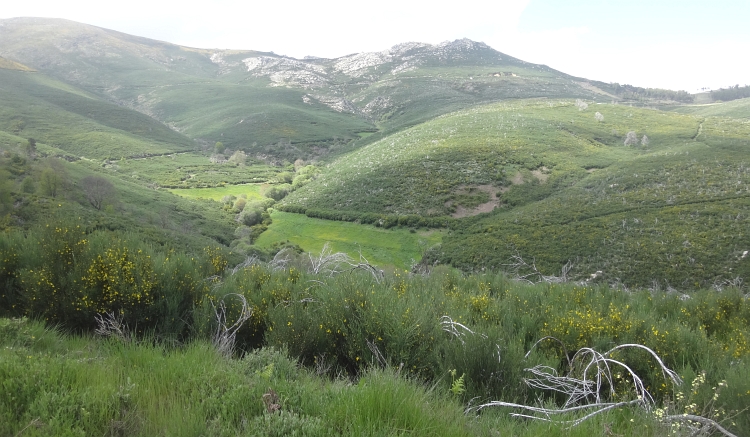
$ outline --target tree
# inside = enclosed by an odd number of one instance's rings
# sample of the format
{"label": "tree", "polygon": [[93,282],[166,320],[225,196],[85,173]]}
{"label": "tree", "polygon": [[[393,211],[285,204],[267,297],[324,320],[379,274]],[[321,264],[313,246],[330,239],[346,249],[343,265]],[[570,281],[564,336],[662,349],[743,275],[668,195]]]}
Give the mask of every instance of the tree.
{"label": "tree", "polygon": [[624,143],[625,146],[636,145],[638,144],[638,140],[637,135],[635,131],[629,131],[626,135],[626,137]]}
{"label": "tree", "polygon": [[27,140],[27,144],[25,146],[25,151],[28,158],[32,160],[36,158],[37,154],[36,147],[36,140],[32,138],[28,138]]}
{"label": "tree", "polygon": [[[13,200],[11,194],[12,189],[13,185],[10,175],[2,168],[0,168],[0,216],[4,215],[4,214],[12,209]],[[0,229],[2,226],[0,224]]]}
{"label": "tree", "polygon": [[215,153],[219,154],[223,154],[226,148],[222,142],[216,142],[215,145]]}
{"label": "tree", "polygon": [[646,146],[650,143],[649,138],[644,134],[641,140],[641,145]]}
{"label": "tree", "polygon": [[237,150],[239,151],[234,152],[230,158],[227,161],[235,163],[240,166],[245,165],[246,159],[246,155],[244,151],[240,150]]}
{"label": "tree", "polygon": [[99,176],[87,176],[81,180],[81,186],[86,198],[91,205],[98,210],[100,211],[105,202],[110,201],[116,194],[115,188],[111,182],[103,177]]}
{"label": "tree", "polygon": [[55,198],[60,187],[61,183],[61,178],[57,171],[51,167],[45,167],[40,176],[41,187],[43,194],[50,196]]}
{"label": "tree", "polygon": [[599,112],[596,112],[595,114],[595,118],[598,122],[602,122],[604,119],[603,115]]}
{"label": "tree", "polygon": [[34,193],[35,189],[36,189],[33,178],[31,177],[27,177],[23,179],[21,186],[24,193]]}
{"label": "tree", "polygon": [[578,107],[579,111],[583,111],[587,109],[588,108],[588,104],[582,100],[581,99],[577,99],[576,102],[576,106]]}

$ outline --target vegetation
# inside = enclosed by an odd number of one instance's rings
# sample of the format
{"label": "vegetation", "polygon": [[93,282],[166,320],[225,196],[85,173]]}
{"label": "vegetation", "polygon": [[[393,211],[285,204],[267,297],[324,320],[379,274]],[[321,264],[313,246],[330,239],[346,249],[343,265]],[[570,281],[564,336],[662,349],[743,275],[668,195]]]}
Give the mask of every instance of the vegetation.
{"label": "vegetation", "polygon": [[694,97],[689,93],[683,90],[676,91],[667,89],[649,88],[644,88],[626,84],[622,85],[618,83],[605,84],[600,82],[594,82],[601,88],[627,101],[651,101],[655,100],[666,101],[671,101],[683,103],[694,103]]}
{"label": "vegetation", "polygon": [[[744,280],[750,276],[750,194],[748,99],[708,105],[677,105],[692,102],[687,93],[590,82],[513,58],[466,39],[438,45],[404,44],[385,52],[340,58],[295,60],[271,53],[190,49],[58,20],[14,19],[0,23],[5,58],[0,58],[0,267],[0,435],[641,435],[699,435],[718,424],[741,436],[750,428],[750,308]],[[593,402],[619,406],[571,427],[564,424],[587,418],[581,409],[544,417],[565,407],[585,408]],[[595,377],[579,367],[589,357],[597,368]],[[550,422],[514,418],[508,413],[529,413]],[[666,112],[621,105],[663,106]]]}
{"label": "vegetation", "polygon": [[405,228],[386,229],[358,224],[312,218],[303,215],[275,211],[271,213],[273,223],[255,242],[256,246],[263,249],[271,249],[287,242],[318,254],[328,242],[333,251],[346,253],[355,258],[359,258],[360,253],[372,264],[380,266],[394,266],[401,269],[409,269],[421,259],[424,251],[435,245],[440,243],[443,232],[423,230],[413,232]]}
{"label": "vegetation", "polygon": [[[746,295],[736,287],[685,295],[654,291],[626,292],[601,286],[557,284],[528,286],[495,274],[466,276],[441,267],[425,277],[398,272],[382,275],[358,269],[345,273],[334,265],[320,266],[314,255],[286,258],[285,264],[255,264],[229,271],[222,251],[208,250],[201,254],[161,253],[135,240],[119,239],[100,231],[88,234],[62,229],[51,229],[38,233],[41,244],[19,244],[31,235],[5,234],[0,242],[4,291],[1,308],[6,316],[39,317],[64,328],[84,332],[98,331],[112,336],[109,342],[72,338],[61,343],[54,332],[22,320],[2,319],[3,363],[0,368],[6,396],[0,402],[5,432],[17,432],[37,419],[29,433],[72,424],[105,433],[111,426],[126,427],[125,435],[140,435],[187,425],[197,430],[228,429],[230,433],[257,432],[256,421],[292,420],[286,426],[313,426],[312,436],[333,431],[347,435],[351,429],[409,429],[422,436],[437,433],[428,412],[438,408],[458,435],[501,427],[532,435],[542,428],[564,434],[556,426],[515,422],[504,410],[488,411],[477,420],[461,416],[461,405],[473,398],[529,403],[544,395],[547,406],[555,403],[555,397],[523,384],[524,370],[540,363],[564,372],[567,354],[586,346],[597,348],[636,342],[652,349],[692,387],[673,386],[646,352],[626,351],[617,357],[639,375],[663,412],[706,415],[736,433],[748,428],[746,410],[750,405],[748,370],[750,309]],[[206,344],[216,332],[215,305],[225,301],[228,321],[235,320],[241,308],[240,294],[253,311],[235,338],[239,358],[227,360]],[[664,432],[658,416],[626,408],[614,411],[572,433],[610,426],[614,432],[631,435]],[[613,383],[612,400],[634,399],[627,376]],[[395,407],[386,416],[411,418],[402,425],[388,420],[375,424],[380,410],[373,403]],[[172,407],[194,411],[189,422],[169,422]],[[318,379],[342,374],[358,382],[349,388],[340,380]],[[153,408],[163,389],[170,392],[168,404]],[[110,325],[97,324],[95,315],[113,313]],[[543,336],[553,336],[561,342],[547,341],[533,346]],[[80,405],[75,400],[94,392],[99,393]],[[461,334],[453,333],[457,322],[468,329]],[[462,375],[460,388],[450,375]],[[83,421],[81,407],[93,414]],[[296,359],[309,370],[295,367]],[[262,403],[264,394],[274,402]]]}
{"label": "vegetation", "polygon": [[742,87],[735,85],[736,86],[711,91],[710,94],[713,99],[719,101],[729,101],[746,98],[750,97],[750,86],[747,85]]}

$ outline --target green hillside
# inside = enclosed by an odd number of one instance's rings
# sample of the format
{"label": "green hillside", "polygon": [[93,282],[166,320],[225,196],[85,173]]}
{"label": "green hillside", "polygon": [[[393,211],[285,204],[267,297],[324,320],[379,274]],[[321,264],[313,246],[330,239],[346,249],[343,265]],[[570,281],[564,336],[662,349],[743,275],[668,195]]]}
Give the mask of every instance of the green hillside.
{"label": "green hillside", "polygon": [[[718,284],[746,274],[750,246],[746,234],[748,129],[746,100],[710,105],[676,105],[691,98],[686,93],[588,81],[505,55],[484,44],[464,39],[438,44],[405,43],[380,52],[361,53],[334,59],[295,59],[268,52],[187,48],[63,20],[5,19],[0,27],[0,53],[7,68],[0,69],[0,142],[8,151],[7,161],[59,156],[140,190],[163,187],[180,190],[188,205],[206,189],[215,200],[237,194],[241,184],[292,182],[296,165],[313,162],[323,172],[305,176],[275,208],[286,212],[268,216],[252,231],[240,226],[244,250],[267,228],[259,246],[270,249],[290,239],[317,249],[323,242],[297,233],[321,225],[320,218],[356,222],[341,233],[354,236],[359,222],[384,227],[447,228],[441,247],[430,250],[424,263],[446,262],[464,269],[507,269],[508,260],[518,253],[546,274],[555,274],[570,260],[574,265],[571,276],[642,286],[689,288]],[[231,223],[205,235],[226,245],[235,238]],[[228,201],[207,208],[229,220],[242,209]],[[412,247],[393,254],[393,264],[403,267],[418,250]],[[9,166],[14,193],[21,193],[25,177]],[[660,105],[669,111],[636,108],[616,103]],[[25,150],[29,137],[37,140],[36,151]],[[377,251],[389,247],[385,238]]]}
{"label": "green hillside", "polygon": [[[750,274],[750,261],[741,254],[750,247],[750,236],[746,233],[750,201],[748,161],[750,131],[743,120],[698,117],[615,105],[596,105],[582,111],[572,102],[530,101],[489,105],[441,117],[372,144],[331,163],[323,175],[285,199],[282,207],[295,212],[328,211],[378,214],[452,216],[451,231],[443,239],[443,245],[428,256],[424,263],[438,261],[468,269],[504,269],[516,253],[548,275],[560,273],[560,268],[570,260],[574,265],[571,276],[585,279],[596,273],[596,279],[636,286],[696,288]],[[638,143],[625,146],[626,133],[634,131]]]}
{"label": "green hillside", "polygon": [[[138,111],[190,137],[211,144],[220,140],[229,148],[291,161],[341,153],[436,116],[478,104],[510,98],[556,97],[612,100],[611,96],[582,79],[572,77],[544,66],[527,63],[503,54],[481,43],[463,40],[435,45],[412,43],[399,45],[381,52],[362,53],[335,59],[297,59],[255,51],[193,49],[63,20],[28,18],[6,19],[0,27],[0,56],[24,64],[103,99]],[[374,133],[364,141],[354,141]]]}
{"label": "green hillside", "polygon": [[673,111],[678,112],[698,115],[703,116],[728,117],[750,119],[750,98],[746,98],[728,102],[714,103],[699,105],[690,105],[671,108]]}
{"label": "green hillside", "polygon": [[137,112],[102,100],[91,94],[41,74],[0,69],[0,130],[25,138],[33,138],[42,143],[52,146],[79,157],[84,156],[90,158],[116,158],[156,154],[162,154],[195,149],[196,145],[191,140],[149,117]]}
{"label": "green hillside", "polygon": [[[71,163],[52,157],[28,156],[26,146],[17,146],[27,141],[8,134],[0,134],[0,231],[5,232],[22,229],[39,229],[49,225],[73,228],[77,226],[87,233],[97,230],[112,231],[154,246],[191,253],[201,252],[207,247],[228,246],[233,238],[233,232],[236,226],[233,213],[222,209],[218,202],[203,200],[187,200],[163,190],[148,189],[137,179],[102,167],[98,162],[79,160]],[[42,149],[49,149],[37,143],[37,154]],[[241,259],[233,255],[234,262]]]}

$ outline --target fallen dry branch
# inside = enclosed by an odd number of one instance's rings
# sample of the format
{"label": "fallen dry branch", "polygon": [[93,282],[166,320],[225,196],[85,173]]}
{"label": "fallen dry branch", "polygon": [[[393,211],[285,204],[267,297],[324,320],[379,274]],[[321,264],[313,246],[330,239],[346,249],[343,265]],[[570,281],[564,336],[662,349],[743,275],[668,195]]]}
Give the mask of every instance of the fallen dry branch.
{"label": "fallen dry branch", "polygon": [[[661,420],[667,422],[684,422],[688,424],[694,432],[690,435],[703,435],[704,431],[708,431],[713,428],[728,437],[738,437],[734,434],[733,434],[724,428],[714,420],[700,416],[687,414],[681,414],[679,415],[672,415],[663,417]],[[701,426],[696,426],[697,424]]]}
{"label": "fallen dry branch", "polygon": [[[242,326],[252,315],[252,308],[248,306],[247,300],[243,295],[235,293],[231,293],[224,296],[219,302],[218,307],[212,303],[217,325],[216,330],[212,339],[213,344],[222,355],[231,356],[233,352],[237,332]],[[236,320],[232,325],[227,326],[227,309],[225,301],[229,297],[235,297],[239,299],[242,304],[240,314]]]}
{"label": "fallen dry branch", "polygon": [[[590,348],[581,348],[568,361],[568,373],[560,376],[556,370],[548,366],[538,365],[524,370],[532,375],[523,381],[531,387],[563,394],[567,398],[562,408],[547,408],[500,401],[494,401],[467,408],[466,412],[477,412],[489,407],[508,407],[525,411],[521,413],[510,413],[515,417],[522,417],[556,423],[573,427],[599,414],[617,408],[634,405],[638,405],[650,412],[655,402],[640,376],[633,371],[627,364],[611,357],[616,351],[628,348],[634,348],[643,350],[650,354],[658,364],[664,376],[677,386],[683,382],[677,374],[666,366],[661,358],[651,348],[638,344],[622,344],[602,353]],[[624,371],[627,380],[631,381],[636,399],[619,402],[607,401],[614,396],[615,379],[612,370]],[[586,415],[574,420],[556,420],[552,416],[577,411],[588,411]],[[553,337],[546,337],[533,344],[532,350],[543,340],[555,340],[562,345],[561,341]],[[444,327],[456,331],[458,325],[451,323],[444,323]],[[461,332],[455,334],[460,338]],[[713,420],[702,418],[707,422]]]}
{"label": "fallen dry branch", "polygon": [[537,267],[534,260],[530,263],[524,260],[517,250],[511,258],[511,262],[502,266],[509,267],[513,274],[515,280],[527,282],[531,284],[538,283],[562,283],[570,281],[568,275],[574,265],[570,260],[562,267],[560,276],[549,275],[545,275],[540,272]]}
{"label": "fallen dry branch", "polygon": [[95,334],[105,337],[113,337],[123,341],[131,341],[131,336],[130,331],[126,323],[124,323],[124,315],[116,315],[114,311],[103,315],[98,313],[95,317],[97,327],[95,330]]}

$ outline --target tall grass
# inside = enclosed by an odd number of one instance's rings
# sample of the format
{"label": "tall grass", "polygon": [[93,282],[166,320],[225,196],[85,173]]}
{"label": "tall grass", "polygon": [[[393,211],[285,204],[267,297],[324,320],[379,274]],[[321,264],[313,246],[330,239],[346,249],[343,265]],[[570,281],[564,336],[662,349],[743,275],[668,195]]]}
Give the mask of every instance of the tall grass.
{"label": "tall grass", "polygon": [[[38,409],[36,397],[24,388],[51,370],[63,386],[84,384],[69,367],[115,354],[125,372],[102,385],[105,395],[74,391],[59,407],[67,428],[86,414],[72,407],[80,403],[87,412],[117,422],[137,421],[146,435],[173,428],[184,434],[200,434],[209,421],[218,433],[227,426],[242,426],[257,419],[226,409],[227,398],[262,417],[265,406],[256,401],[275,387],[264,383],[249,386],[232,376],[207,370],[241,366],[241,360],[224,360],[206,344],[216,330],[213,306],[230,293],[242,294],[252,309],[252,317],[237,334],[237,356],[256,363],[251,376],[266,380],[276,374],[293,375],[293,367],[266,355],[273,348],[283,350],[319,376],[348,378],[378,387],[370,396],[364,388],[350,399],[337,392],[325,405],[341,401],[349,406],[363,405],[354,422],[347,422],[353,432],[381,433],[370,428],[382,417],[393,416],[388,433],[414,428],[429,436],[437,419],[419,417],[429,393],[411,395],[416,406],[403,406],[405,413],[392,411],[393,393],[401,393],[403,382],[377,382],[378,378],[407,378],[408,391],[423,384],[459,403],[482,400],[554,404],[558,397],[524,385],[525,369],[542,364],[563,373],[571,353],[588,346],[604,351],[620,344],[639,343],[652,349],[687,382],[704,373],[705,387],[722,387],[721,391],[701,390],[687,397],[689,387],[677,387],[664,377],[657,362],[640,349],[616,356],[636,372],[663,408],[680,413],[706,410],[732,430],[750,429],[745,412],[750,405],[749,367],[750,347],[750,307],[747,295],[737,286],[685,295],[657,290],[630,291],[591,284],[520,284],[500,274],[468,275],[441,266],[425,276],[399,271],[382,275],[356,269],[333,275],[308,273],[302,257],[283,268],[259,263],[229,271],[222,251],[215,248],[191,255],[156,250],[124,235],[96,232],[85,235],[73,228],[57,226],[30,234],[14,233],[0,235],[0,273],[4,284],[1,310],[9,316],[27,315],[80,333],[94,330],[96,314],[113,313],[121,317],[134,336],[99,344],[82,356],[54,349],[50,357],[40,353],[38,370],[22,376],[38,336],[15,322],[7,323],[13,362],[1,380],[8,386],[7,415],[17,425],[51,413]],[[310,426],[317,430],[342,429],[334,417],[347,415],[349,410],[321,410],[301,395],[287,393],[285,415],[259,419],[257,426]],[[134,384],[159,395],[133,410],[112,394]],[[619,400],[634,395],[626,381],[614,383],[612,398]],[[226,299],[229,323],[239,315],[241,301]],[[191,419],[177,422],[166,406],[189,412]],[[187,385],[159,388],[172,375]],[[451,375],[462,377],[463,389],[451,391]],[[171,360],[188,361],[201,369],[174,367]],[[544,335],[560,340],[539,342],[531,354],[526,354]],[[143,369],[144,376],[134,377],[129,369]],[[55,353],[67,357],[59,367]],[[321,418],[306,425],[308,414]],[[110,432],[99,423],[96,433]]]}
{"label": "tall grass", "polygon": [[[249,436],[413,435],[424,436],[469,436],[511,432],[515,435],[585,435],[610,429],[624,435],[655,435],[663,429],[652,417],[627,410],[604,415],[573,430],[566,430],[546,423],[524,423],[497,412],[488,412],[480,416],[464,416],[461,402],[440,385],[425,385],[392,369],[366,371],[357,381],[321,377],[301,367],[283,351],[266,348],[249,353],[240,359],[226,359],[207,343],[197,342],[178,348],[164,348],[149,341],[125,343],[118,341],[63,335],[36,322],[17,319],[0,319],[0,431],[1,435],[58,436],[98,435],[118,436],[186,435]],[[274,392],[279,410],[269,414],[263,398]]]}

